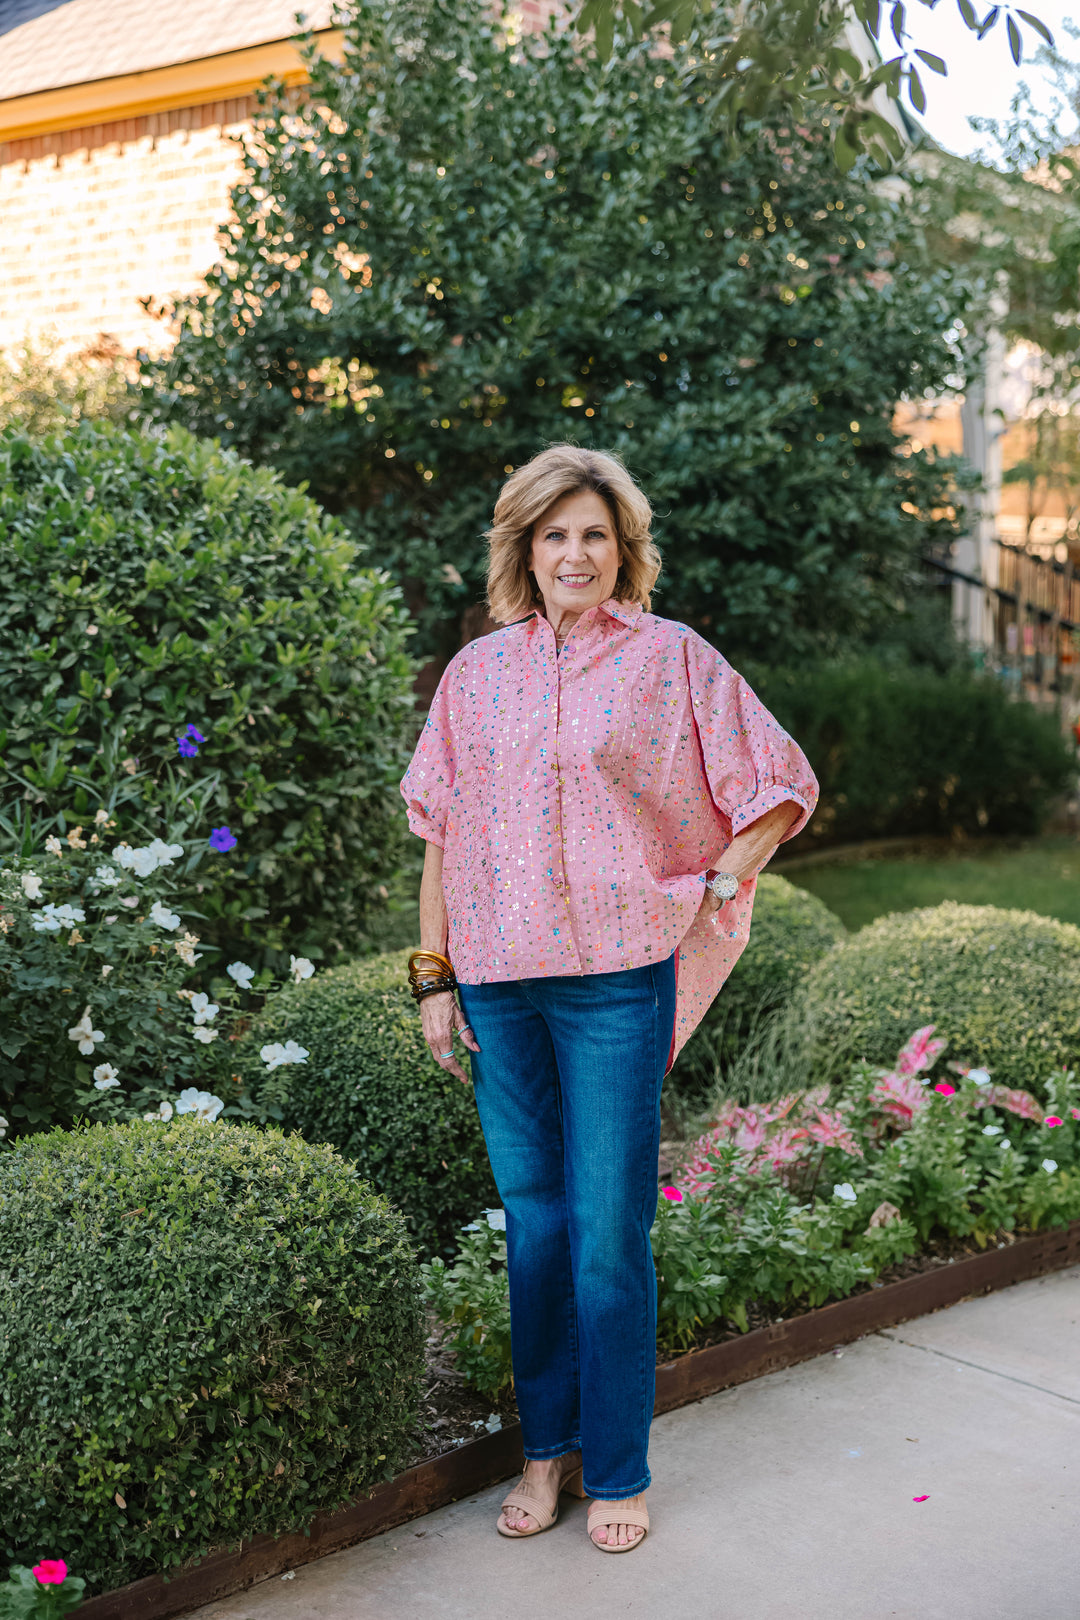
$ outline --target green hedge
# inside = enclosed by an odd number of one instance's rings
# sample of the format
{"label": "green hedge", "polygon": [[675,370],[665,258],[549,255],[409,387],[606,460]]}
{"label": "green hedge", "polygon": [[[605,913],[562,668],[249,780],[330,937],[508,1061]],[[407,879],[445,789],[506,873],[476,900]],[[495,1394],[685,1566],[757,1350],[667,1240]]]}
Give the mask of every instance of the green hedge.
{"label": "green hedge", "polygon": [[0,1565],[62,1555],[96,1589],[112,1587],[254,1535],[301,1530],[316,1512],[337,1508],[401,1466],[415,1421],[423,1362],[418,1269],[398,1214],[331,1151],[255,1127],[183,1122],[88,1128],[25,1139],[0,1157]]}
{"label": "green hedge", "polygon": [[827,1069],[839,1049],[874,1063],[890,1064],[914,1029],[932,1023],[949,1042],[946,1057],[989,1069],[995,1081],[1044,1095],[1046,1078],[1055,1067],[1075,1067],[1080,1053],[1080,928],[1032,912],[950,903],[880,918],[837,946],[810,971],[798,995],[812,1025],[813,1070]]}
{"label": "green hedge", "polygon": [[[198,897],[203,941],[254,962],[268,946],[320,959],[357,946],[360,932],[382,905],[385,880],[405,835],[397,786],[415,731],[411,662],[404,651],[409,622],[398,591],[364,557],[339,523],[273,473],[183,431],[143,434],[85,421],[66,433],[39,440],[13,430],[0,432],[0,806],[17,823],[25,807],[46,823],[87,822],[102,799],[117,803],[121,832],[141,820],[158,832],[162,806],[198,780],[217,783],[193,833],[207,837],[213,824],[230,826],[239,844]],[[205,738],[195,758],[181,758],[177,739],[191,725]]]}
{"label": "green hedge", "polygon": [[[278,1100],[286,1127],[298,1130],[310,1141],[331,1143],[403,1211],[414,1242],[426,1253],[451,1248],[458,1228],[498,1200],[471,1088],[442,1070],[430,1056],[407,984],[407,949],[339,966],[282,992],[236,1048],[237,1066],[258,1101]],[[262,1045],[290,1039],[310,1051],[307,1062],[266,1073],[258,1055]],[[459,1042],[459,1054],[466,1069],[468,1060]]]}
{"label": "green hedge", "polygon": [[810,967],[847,934],[843,923],[822,901],[776,874],[765,872],[758,878],[749,941],[714,1003],[678,1057],[668,1082],[696,1094],[715,1082],[717,1066],[729,1061],[739,1052],[760,1016],[785,1002]]}
{"label": "green hedge", "polygon": [[821,785],[821,799],[805,835],[809,845],[895,835],[1028,834],[1038,831],[1054,798],[1070,790],[1076,778],[1075,750],[1062,736],[1057,718],[1011,696],[998,678],[961,668],[945,672],[923,668],[887,667],[871,659],[788,668],[744,667],[751,685],[807,754]]}

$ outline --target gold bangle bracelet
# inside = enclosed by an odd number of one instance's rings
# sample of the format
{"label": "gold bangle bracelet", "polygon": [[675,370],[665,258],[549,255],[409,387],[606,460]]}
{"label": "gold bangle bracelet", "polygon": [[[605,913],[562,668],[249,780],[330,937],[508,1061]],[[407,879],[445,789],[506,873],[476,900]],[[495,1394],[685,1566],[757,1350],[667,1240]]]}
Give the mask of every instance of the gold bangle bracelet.
{"label": "gold bangle bracelet", "polygon": [[414,973],[423,974],[431,974],[434,970],[431,966],[416,967],[417,962],[436,964],[441,971],[453,974],[453,968],[449,958],[441,953],[420,949],[412,952],[408,960],[408,970],[411,977]]}

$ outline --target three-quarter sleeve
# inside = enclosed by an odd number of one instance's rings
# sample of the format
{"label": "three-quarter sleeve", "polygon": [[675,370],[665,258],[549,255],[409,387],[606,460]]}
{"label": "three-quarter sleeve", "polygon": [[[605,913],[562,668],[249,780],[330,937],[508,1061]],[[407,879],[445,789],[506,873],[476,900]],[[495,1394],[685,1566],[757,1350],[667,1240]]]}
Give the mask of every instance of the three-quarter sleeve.
{"label": "three-quarter sleeve", "polygon": [[714,803],[730,823],[732,838],[776,806],[791,801],[800,807],[800,814],[779,841],[792,839],[805,825],[816,804],[819,790],[816,776],[801,749],[758,698],[744,678],[713,647],[692,633],[686,641],[687,673],[693,716],[702,752],[706,777]]}
{"label": "three-quarter sleeve", "polygon": [[456,760],[451,711],[450,686],[453,679],[453,665],[450,665],[440,682],[409,766],[400,786],[411,831],[429,842],[444,848],[448,817],[456,772]]}

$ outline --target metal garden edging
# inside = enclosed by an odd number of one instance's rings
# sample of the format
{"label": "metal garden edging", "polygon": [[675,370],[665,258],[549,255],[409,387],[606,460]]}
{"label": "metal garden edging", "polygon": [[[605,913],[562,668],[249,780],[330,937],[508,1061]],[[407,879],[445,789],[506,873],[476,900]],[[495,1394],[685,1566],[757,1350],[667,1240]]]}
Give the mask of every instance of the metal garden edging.
{"label": "metal garden edging", "polygon": [[[887,1284],[684,1356],[657,1369],[655,1414],[659,1415],[735,1385],[793,1365],[866,1334],[1080,1262],[1080,1221],[1067,1228],[1052,1229],[939,1267],[904,1281]],[[308,1535],[258,1536],[236,1548],[216,1553],[166,1580],[158,1574],[90,1599],[73,1612],[73,1620],[164,1620],[245,1589],[257,1582],[348,1547],[512,1476],[522,1465],[520,1430],[515,1424],[406,1471],[350,1507],[333,1514],[317,1516]]]}

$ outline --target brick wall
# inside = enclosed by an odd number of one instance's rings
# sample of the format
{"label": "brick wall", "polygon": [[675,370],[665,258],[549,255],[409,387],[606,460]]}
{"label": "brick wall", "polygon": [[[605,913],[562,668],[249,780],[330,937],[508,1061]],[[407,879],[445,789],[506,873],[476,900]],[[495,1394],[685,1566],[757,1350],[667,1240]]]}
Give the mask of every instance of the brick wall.
{"label": "brick wall", "polygon": [[228,213],[229,188],[238,176],[241,158],[231,138],[249,123],[254,101],[246,97],[0,145],[0,347],[9,347],[28,334],[53,331],[65,345],[82,348],[108,333],[129,353],[140,345],[159,350],[170,342],[168,329],[139,308],[140,296],[160,298],[194,289],[217,256],[216,231]]}
{"label": "brick wall", "polygon": [[[229,214],[229,189],[238,177],[241,159],[231,138],[249,125],[255,98],[245,97],[0,145],[0,350],[36,333],[54,333],[66,348],[85,349],[107,334],[128,354],[143,346],[159,351],[172,341],[168,328],[142,311],[138,299],[148,296],[158,300],[199,288],[203,274],[217,259],[217,230]],[[561,0],[519,0],[518,9],[527,28],[540,29]]]}

